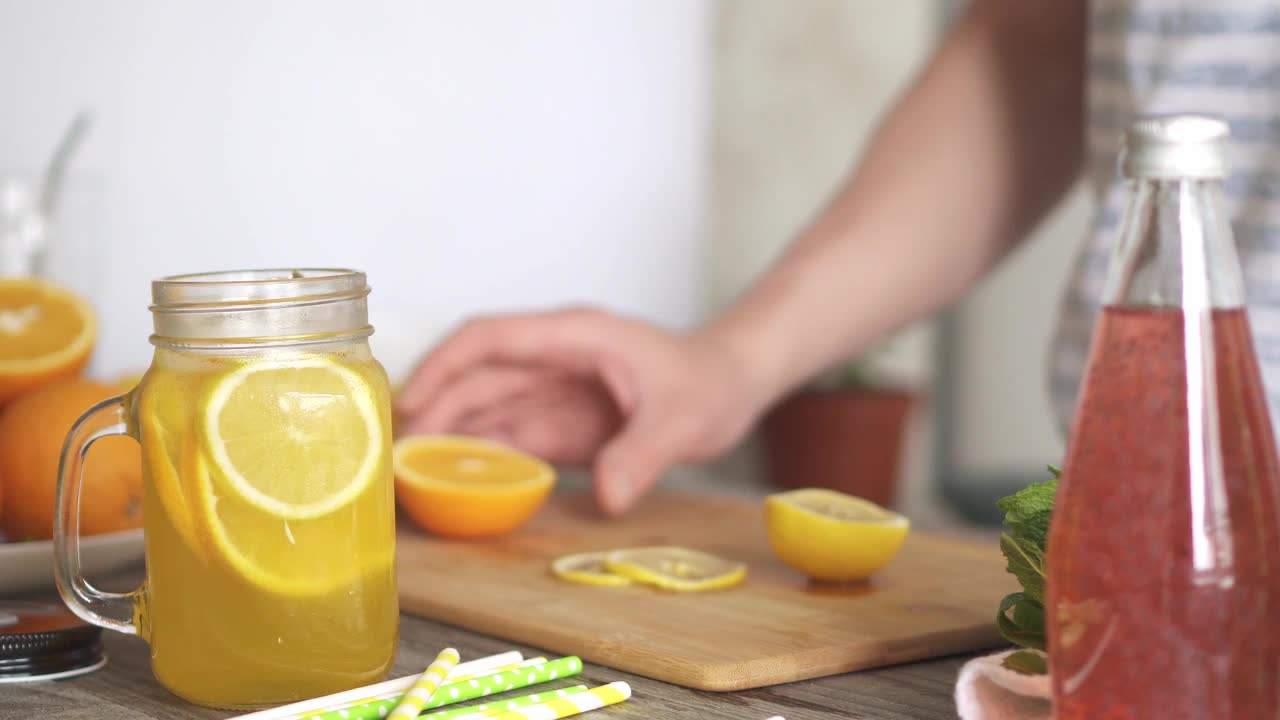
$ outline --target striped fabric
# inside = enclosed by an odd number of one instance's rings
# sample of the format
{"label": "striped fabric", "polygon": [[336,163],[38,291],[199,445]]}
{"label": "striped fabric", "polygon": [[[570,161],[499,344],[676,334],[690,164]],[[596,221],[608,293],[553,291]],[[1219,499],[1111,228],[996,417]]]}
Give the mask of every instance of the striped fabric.
{"label": "striped fabric", "polygon": [[1115,169],[1123,131],[1131,117],[1140,113],[1213,112],[1229,121],[1233,137],[1229,152],[1232,174],[1225,186],[1225,195],[1243,268],[1250,315],[1275,427],[1280,430],[1280,227],[1280,3],[1252,0],[1092,0],[1089,23],[1088,73],[1087,170],[1098,208],[1064,294],[1057,333],[1049,356],[1051,398],[1063,432],[1069,427],[1103,286],[1110,248],[1115,239],[1126,198]]}

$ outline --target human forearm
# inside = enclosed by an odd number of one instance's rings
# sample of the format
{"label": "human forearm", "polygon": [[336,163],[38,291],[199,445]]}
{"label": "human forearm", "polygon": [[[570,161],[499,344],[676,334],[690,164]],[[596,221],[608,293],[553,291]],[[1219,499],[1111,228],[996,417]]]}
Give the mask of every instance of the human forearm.
{"label": "human forearm", "polygon": [[750,364],[763,403],[834,362],[861,351],[878,338],[954,300],[1001,258],[1060,197],[1076,176],[1082,150],[1082,72],[1084,39],[1082,2],[977,3],[951,31],[925,72],[884,122],[859,168],[827,207],[741,301],[702,332],[730,347]]}

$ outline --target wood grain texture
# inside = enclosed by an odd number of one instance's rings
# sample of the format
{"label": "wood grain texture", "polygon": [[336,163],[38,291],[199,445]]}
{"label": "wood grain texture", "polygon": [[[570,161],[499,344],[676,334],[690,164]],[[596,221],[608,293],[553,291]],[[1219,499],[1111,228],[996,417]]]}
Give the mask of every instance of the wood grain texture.
{"label": "wood grain texture", "polygon": [[[658,680],[708,691],[742,690],[993,647],[1001,644],[992,621],[1000,596],[1017,589],[996,548],[913,533],[896,561],[866,584],[848,587],[814,585],[776,560],[766,544],[761,505],[731,498],[687,495],[654,495],[626,517],[608,520],[599,516],[586,496],[557,495],[530,525],[508,538],[484,542],[453,542],[430,538],[406,525],[399,536],[400,596],[404,611],[605,665]],[[565,553],[665,544],[683,545],[749,563],[749,577],[744,586],[714,593],[672,594],[641,587],[605,588],[568,584],[549,574],[548,562]]]}
{"label": "wood grain texture", "polygon": [[[951,693],[963,658],[953,658],[823,678],[817,680],[733,693],[703,693],[587,663],[582,676],[548,685],[553,688],[581,682],[594,685],[619,680],[631,683],[634,697],[626,703],[591,713],[592,720],[628,719],[681,720],[761,720],[777,714],[789,720],[824,720],[832,718],[874,718],[878,720],[950,720],[956,717]],[[94,673],[69,680],[19,685],[0,685],[0,720],[56,719],[61,720],[219,720],[235,716],[230,712],[197,707],[170,695],[151,677],[147,645],[137,638],[107,632],[108,666]],[[400,652],[391,676],[398,677],[421,671],[443,646],[457,647],[465,660],[510,649],[520,649],[528,656],[547,653],[547,649],[521,646],[454,627],[407,616],[402,621]]]}

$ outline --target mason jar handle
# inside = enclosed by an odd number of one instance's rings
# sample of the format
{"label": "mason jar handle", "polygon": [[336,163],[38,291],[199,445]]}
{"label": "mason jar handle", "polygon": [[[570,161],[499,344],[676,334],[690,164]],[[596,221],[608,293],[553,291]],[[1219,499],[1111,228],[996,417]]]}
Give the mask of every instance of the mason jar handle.
{"label": "mason jar handle", "polygon": [[62,447],[57,480],[54,525],[54,559],[56,584],[63,601],[78,616],[88,622],[127,634],[137,634],[138,628],[134,621],[135,599],[138,593],[116,593],[99,590],[88,582],[81,573],[80,538],[80,503],[85,458],[94,442],[105,437],[129,434],[125,416],[124,395],[100,402],[84,413],[71,428]]}

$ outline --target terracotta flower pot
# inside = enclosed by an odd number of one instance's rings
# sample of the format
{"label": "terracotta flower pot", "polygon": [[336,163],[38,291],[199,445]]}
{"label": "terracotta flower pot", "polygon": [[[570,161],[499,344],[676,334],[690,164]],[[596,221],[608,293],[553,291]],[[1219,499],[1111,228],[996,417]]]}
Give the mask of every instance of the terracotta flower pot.
{"label": "terracotta flower pot", "polygon": [[766,415],[762,424],[762,435],[767,469],[773,482],[783,488],[824,487],[861,497],[884,506],[892,506],[895,500],[905,426],[915,398],[912,394],[900,391],[858,388],[854,389],[802,391],[781,402]]}

